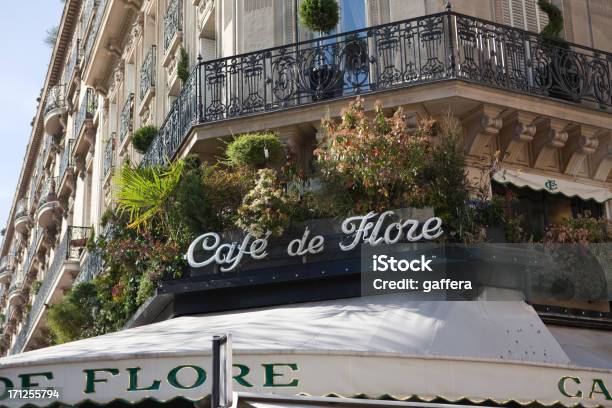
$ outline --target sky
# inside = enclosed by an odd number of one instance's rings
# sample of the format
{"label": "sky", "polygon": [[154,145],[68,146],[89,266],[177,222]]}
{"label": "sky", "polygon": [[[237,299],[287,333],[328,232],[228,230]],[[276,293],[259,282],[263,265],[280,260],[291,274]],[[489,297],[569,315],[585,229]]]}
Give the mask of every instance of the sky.
{"label": "sky", "polygon": [[2,144],[0,151],[0,229],[5,227],[24,157],[31,130],[30,124],[36,112],[36,100],[43,85],[52,50],[44,42],[47,29],[59,24],[64,4],[59,0],[29,0],[5,2],[0,18],[0,137]]}

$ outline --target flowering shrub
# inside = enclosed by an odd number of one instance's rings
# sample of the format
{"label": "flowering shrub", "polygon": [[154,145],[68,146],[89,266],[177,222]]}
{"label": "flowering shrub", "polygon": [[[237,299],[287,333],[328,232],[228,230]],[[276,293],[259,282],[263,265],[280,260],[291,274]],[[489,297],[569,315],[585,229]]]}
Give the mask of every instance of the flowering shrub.
{"label": "flowering shrub", "polygon": [[608,231],[610,227],[609,222],[604,219],[593,218],[588,213],[586,216],[578,215],[577,217],[564,219],[561,224],[549,227],[546,231],[544,241],[550,243],[574,243],[583,244],[605,242],[609,240],[609,236]]}
{"label": "flowering shrub", "polygon": [[260,237],[264,235],[269,231],[273,236],[281,236],[289,223],[290,217],[290,212],[288,199],[285,193],[279,186],[277,176],[274,170],[268,169],[262,169],[258,171],[258,178],[254,188],[245,196],[241,206],[237,210],[236,226],[256,237]]}
{"label": "flowering shrub", "polygon": [[356,212],[379,211],[384,209],[411,206],[421,201],[424,194],[419,178],[422,174],[430,143],[421,131],[411,135],[408,130],[409,126],[401,109],[398,109],[392,117],[387,118],[380,105],[376,105],[374,117],[370,119],[366,114],[363,104],[363,99],[359,98],[343,113],[340,122],[330,121],[324,122],[325,138],[321,146],[314,152],[324,180],[329,183],[336,184],[348,189],[353,198]]}

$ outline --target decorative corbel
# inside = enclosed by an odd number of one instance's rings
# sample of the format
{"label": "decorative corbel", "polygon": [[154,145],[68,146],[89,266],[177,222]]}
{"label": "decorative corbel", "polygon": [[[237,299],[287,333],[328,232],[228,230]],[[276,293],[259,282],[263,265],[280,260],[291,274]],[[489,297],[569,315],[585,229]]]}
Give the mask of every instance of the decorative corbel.
{"label": "decorative corbel", "polygon": [[600,133],[598,138],[599,140],[597,149],[593,155],[591,161],[592,167],[591,176],[594,180],[601,181],[606,181],[612,170],[612,131],[607,130]]}
{"label": "decorative corbel", "polygon": [[[503,125],[500,131],[500,143],[499,148],[501,152],[501,157],[503,161],[514,162],[520,161],[520,155],[524,152],[525,145],[533,140],[536,133],[536,127],[534,123],[538,115],[532,113],[520,111],[511,111],[504,115],[503,120]],[[529,165],[529,157],[527,156],[523,164]]]}
{"label": "decorative corbel", "polygon": [[122,55],[122,51],[116,39],[112,38],[111,38],[107,44],[105,48],[106,50],[110,55],[120,59]]}
{"label": "decorative corbel", "polygon": [[466,136],[464,148],[466,153],[471,156],[475,156],[480,157],[491,152],[492,145],[499,132],[502,127],[502,120],[500,116],[504,108],[488,104],[484,104],[462,120],[464,126],[466,130]]}
{"label": "decorative corbel", "polygon": [[127,10],[131,10],[135,12],[138,12],[141,6],[141,1],[135,0],[122,0],[123,4],[124,2],[124,6]]}
{"label": "decorative corbel", "polygon": [[535,139],[532,143],[533,163],[533,167],[541,169],[560,171],[561,170],[558,157],[559,149],[564,147],[569,137],[568,132],[571,128],[570,122],[554,118],[548,118],[542,117],[537,119],[535,123],[536,129]]}
{"label": "decorative corbel", "polygon": [[581,125],[579,126],[575,126],[573,131],[568,135],[570,136],[563,150],[563,158],[565,159],[564,174],[576,177],[583,168],[587,156],[591,155],[596,151],[599,141],[597,137],[599,129],[588,125]]}
{"label": "decorative corbel", "polygon": [[86,171],[85,164],[85,157],[81,154],[76,154],[74,158],[75,166],[78,176],[82,179],[84,179]]}

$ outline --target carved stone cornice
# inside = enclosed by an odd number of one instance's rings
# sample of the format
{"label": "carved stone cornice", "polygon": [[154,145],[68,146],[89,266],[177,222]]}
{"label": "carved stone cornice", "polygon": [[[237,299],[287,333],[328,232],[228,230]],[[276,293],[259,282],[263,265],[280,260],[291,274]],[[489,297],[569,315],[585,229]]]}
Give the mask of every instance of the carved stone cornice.
{"label": "carved stone cornice", "polygon": [[494,105],[484,104],[462,120],[463,124],[466,130],[465,151],[468,155],[475,156],[482,156],[491,153],[492,146],[502,126],[503,122],[500,116],[504,108]]}

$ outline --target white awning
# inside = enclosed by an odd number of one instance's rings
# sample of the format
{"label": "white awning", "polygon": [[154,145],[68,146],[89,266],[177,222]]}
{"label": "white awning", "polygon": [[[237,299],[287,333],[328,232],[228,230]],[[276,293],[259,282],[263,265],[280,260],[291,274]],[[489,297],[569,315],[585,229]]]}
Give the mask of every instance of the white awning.
{"label": "white awning", "polygon": [[594,200],[600,203],[604,203],[612,198],[612,191],[606,187],[601,187],[569,180],[558,177],[552,177],[523,172],[518,170],[506,169],[502,169],[493,174],[493,180],[503,184],[509,183],[519,187],[528,187],[536,191],[545,191],[552,194],[561,194],[568,197],[578,197],[584,200]]}
{"label": "white awning", "polygon": [[[399,399],[415,396],[428,400],[440,397],[449,400],[541,402],[548,405],[560,401],[567,405],[605,403],[599,394],[589,399],[590,381],[601,379],[612,389],[612,370],[573,366],[564,351],[531,307],[522,302],[430,302],[409,301],[399,295],[308,303],[193,317],[183,317],[102,336],[25,353],[0,359],[0,376],[20,389],[24,381],[60,390],[59,401],[72,405],[88,399],[99,404],[119,399],[134,402],[149,398],[164,401],[179,397],[197,401],[210,394],[211,353],[210,339],[213,334],[231,333],[233,338],[235,390],[263,393],[355,396],[363,394],[375,399],[387,394]],[[580,377],[585,390],[583,398],[569,398],[559,390],[559,380],[568,377]],[[28,401],[4,400],[0,404],[19,406]],[[569,382],[566,387],[573,393],[578,385]],[[34,401],[41,406],[58,400]]]}

